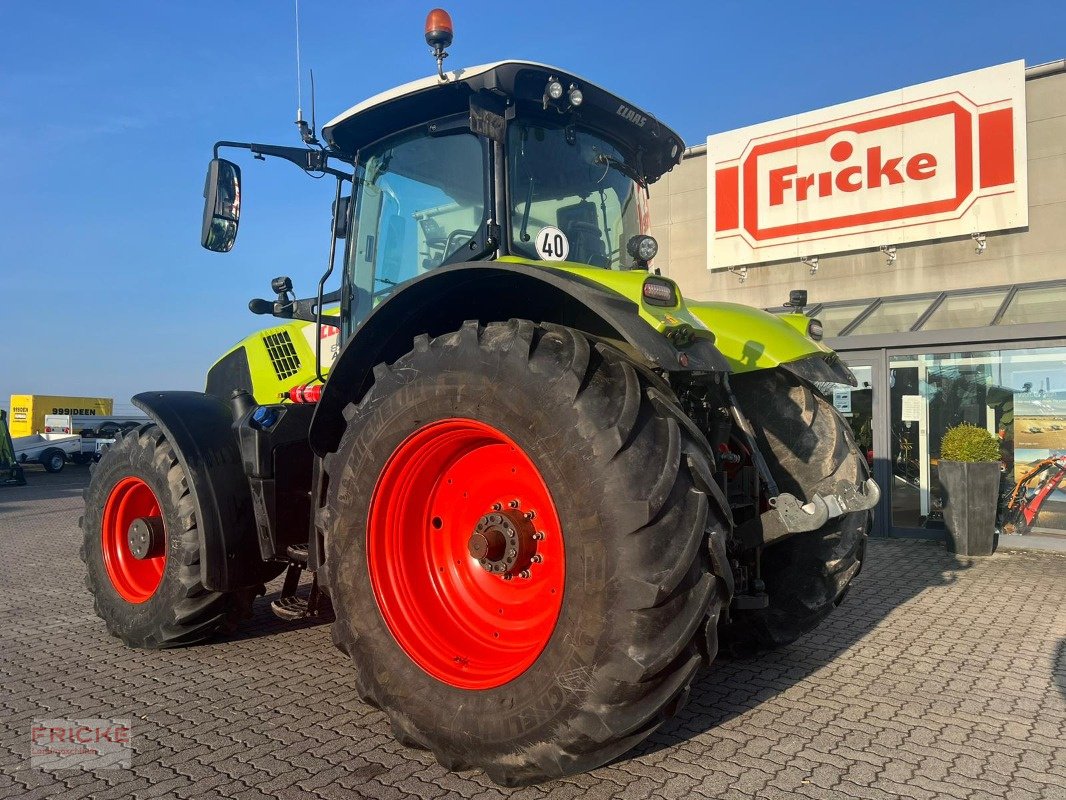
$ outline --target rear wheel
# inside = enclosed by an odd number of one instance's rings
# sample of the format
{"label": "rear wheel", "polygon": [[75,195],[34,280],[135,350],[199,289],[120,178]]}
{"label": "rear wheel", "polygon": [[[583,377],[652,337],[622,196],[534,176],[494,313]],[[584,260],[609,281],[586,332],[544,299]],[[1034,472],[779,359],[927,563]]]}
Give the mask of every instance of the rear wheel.
{"label": "rear wheel", "polygon": [[[731,623],[722,630],[723,643],[740,652],[786,645],[816,626],[843,598],[851,581],[861,569],[872,511],[861,511],[834,518],[819,530],[797,534],[765,548],[761,558],[761,573],[769,599],[769,608],[731,611]],[[862,484],[869,476],[867,464],[852,435],[850,428],[828,401],[792,373],[779,369],[734,376],[732,383],[738,403],[754,429],[758,445],[780,490],[807,502],[816,493],[834,493],[839,480]]]}
{"label": "rear wheel", "polygon": [[91,468],[93,476],[85,493],[85,513],[81,520],[83,535],[81,557],[87,568],[86,584],[93,596],[96,613],[103,619],[111,633],[131,646],[153,648],[180,646],[200,641],[219,631],[232,631],[241,616],[248,616],[256,588],[224,593],[208,590],[201,584],[197,514],[185,473],[167,439],[155,424],[146,424],[118,439]]}
{"label": "rear wheel", "polygon": [[417,337],[414,350],[389,367],[379,366],[370,392],[345,412],[349,424],[337,451],[325,459],[330,488],[318,522],[326,532],[326,577],[335,608],[334,642],[354,660],[361,696],[390,715],[395,736],[406,744],[429,749],[451,769],[481,767],[499,784],[521,785],[593,768],[630,749],[680,707],[704,654],[716,650],[716,622],[726,587],[711,568],[707,537],[725,537],[722,510],[711,493],[710,459],[669,395],[647,383],[624,357],[572,330],[514,321],[483,326],[468,322],[460,331],[433,339]]}

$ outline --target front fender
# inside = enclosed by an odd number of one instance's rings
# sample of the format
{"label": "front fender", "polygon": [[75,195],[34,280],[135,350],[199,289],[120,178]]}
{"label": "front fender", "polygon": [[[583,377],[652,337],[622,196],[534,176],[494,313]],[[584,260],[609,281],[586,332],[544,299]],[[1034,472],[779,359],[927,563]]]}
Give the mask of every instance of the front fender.
{"label": "front fender", "polygon": [[320,457],[335,449],[344,429],[343,410],[348,403],[360,400],[372,383],[374,365],[393,362],[411,349],[414,337],[423,333],[433,337],[460,329],[464,321],[497,322],[514,318],[564,325],[617,344],[633,358],[647,367],[672,372],[728,372],[727,361],[710,340],[699,340],[680,350],[641,317],[635,302],[585,277],[519,263],[484,262],[462,264],[436,269],[408,283],[380,304],[347,342],[332,369],[312,421],[310,436],[311,447]]}
{"label": "front fender", "polygon": [[206,588],[216,591],[228,591],[257,585],[262,582],[263,566],[257,541],[252,500],[237,441],[233,431],[230,406],[215,396],[191,391],[144,392],[133,397],[132,402],[152,419],[165,434],[188,478],[190,491],[196,510],[200,552],[201,581]]}
{"label": "front fender", "polygon": [[724,302],[699,302],[687,301],[687,308],[714,333],[718,346],[735,374],[773,368],[813,356],[835,357],[833,351],[825,345],[810,338],[794,326],[770,313],[746,305]]}

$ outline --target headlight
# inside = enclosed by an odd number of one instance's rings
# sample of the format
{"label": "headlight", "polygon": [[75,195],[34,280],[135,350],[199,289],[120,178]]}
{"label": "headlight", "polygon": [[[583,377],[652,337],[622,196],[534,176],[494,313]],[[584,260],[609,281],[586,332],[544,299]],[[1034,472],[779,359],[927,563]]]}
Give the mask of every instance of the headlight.
{"label": "headlight", "polygon": [[575,107],[580,106],[583,101],[583,94],[581,90],[572,84],[569,90],[568,97],[570,104]]}
{"label": "headlight", "polygon": [[632,237],[627,244],[627,253],[633,258],[640,262],[646,263],[657,255],[658,246],[656,241],[653,237],[646,235],[637,235]]}
{"label": "headlight", "polygon": [[551,99],[556,100],[560,99],[563,96],[564,88],[562,84],[559,80],[553,78],[550,79],[546,89],[546,93]]}
{"label": "headlight", "polygon": [[823,337],[823,325],[818,319],[812,319],[809,323],[807,329],[807,335],[812,339],[819,342]]}

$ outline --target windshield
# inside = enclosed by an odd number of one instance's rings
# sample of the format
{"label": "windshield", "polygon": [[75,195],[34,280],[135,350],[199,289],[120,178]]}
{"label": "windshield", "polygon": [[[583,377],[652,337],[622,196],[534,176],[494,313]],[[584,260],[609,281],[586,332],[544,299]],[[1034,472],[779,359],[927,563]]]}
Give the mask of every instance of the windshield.
{"label": "windshield", "polygon": [[630,266],[625,244],[632,236],[646,232],[649,225],[645,190],[619,150],[607,141],[592,133],[576,128],[529,122],[514,122],[508,129],[508,172],[511,207],[511,249],[515,254],[538,260],[565,260],[609,269],[624,269]]}
{"label": "windshield", "polygon": [[403,283],[440,266],[478,256],[483,249],[486,201],[485,156],[483,141],[469,133],[433,136],[424,131],[384,141],[361,152],[357,180],[359,185],[353,238],[349,246],[347,272],[354,323],[362,321],[383,298]]}

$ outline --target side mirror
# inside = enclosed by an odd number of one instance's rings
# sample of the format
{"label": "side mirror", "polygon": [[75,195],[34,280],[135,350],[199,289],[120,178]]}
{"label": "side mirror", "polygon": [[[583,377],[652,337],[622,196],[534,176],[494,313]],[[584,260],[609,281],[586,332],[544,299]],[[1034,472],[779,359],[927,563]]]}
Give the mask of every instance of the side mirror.
{"label": "side mirror", "polygon": [[236,238],[240,213],[240,168],[235,164],[227,160],[215,158],[210,161],[204,192],[205,204],[204,208],[201,243],[204,248],[216,252],[227,252],[231,250]]}

